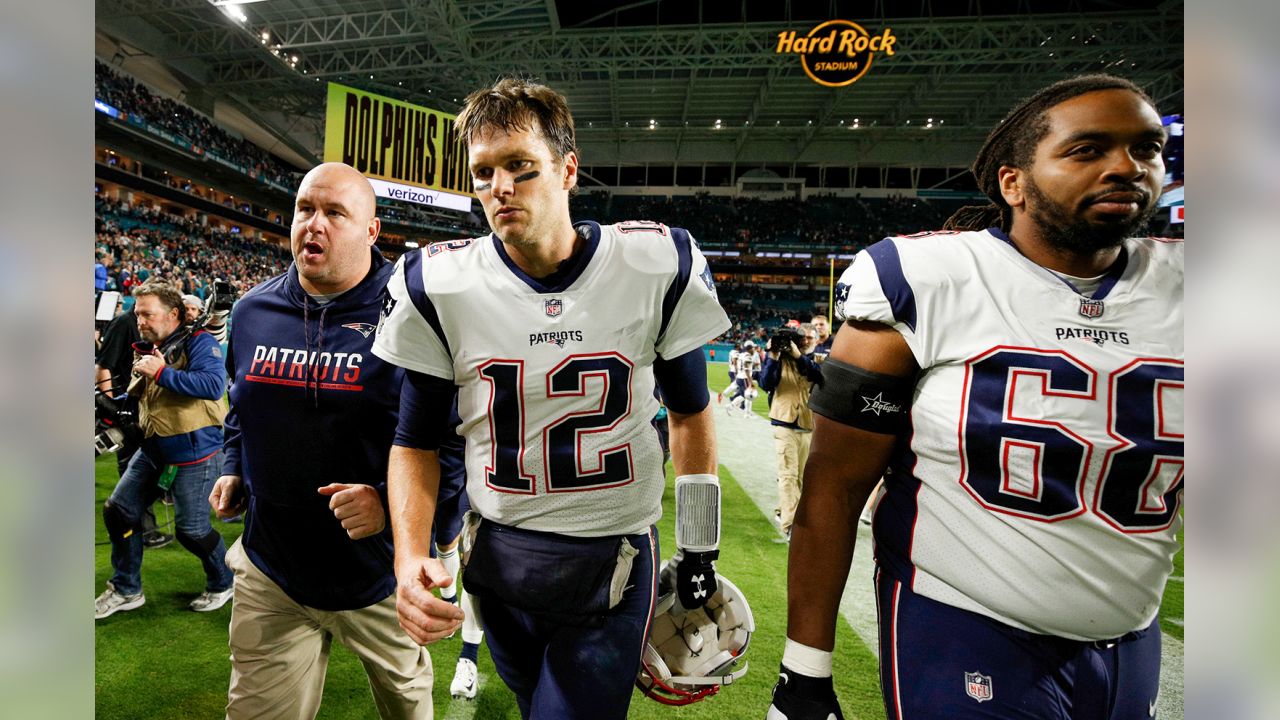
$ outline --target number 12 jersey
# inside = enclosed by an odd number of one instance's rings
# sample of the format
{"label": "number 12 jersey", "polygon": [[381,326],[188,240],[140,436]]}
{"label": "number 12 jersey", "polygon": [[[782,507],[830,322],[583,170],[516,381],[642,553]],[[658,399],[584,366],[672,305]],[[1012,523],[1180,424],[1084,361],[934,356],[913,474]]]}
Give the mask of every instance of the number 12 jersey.
{"label": "number 12 jersey", "polygon": [[521,272],[495,236],[433,244],[404,254],[388,286],[393,303],[379,328],[374,353],[402,367],[453,381],[458,386],[459,432],[466,440],[467,489],[473,508],[488,520],[533,530],[588,537],[645,532],[660,516],[664,480],[663,454],[650,421],[658,411],[652,365],[656,357],[673,358],[697,349],[730,326],[720,307],[707,263],[687,231],[654,223],[629,222],[605,227],[588,221],[576,226],[584,247],[549,286]]}

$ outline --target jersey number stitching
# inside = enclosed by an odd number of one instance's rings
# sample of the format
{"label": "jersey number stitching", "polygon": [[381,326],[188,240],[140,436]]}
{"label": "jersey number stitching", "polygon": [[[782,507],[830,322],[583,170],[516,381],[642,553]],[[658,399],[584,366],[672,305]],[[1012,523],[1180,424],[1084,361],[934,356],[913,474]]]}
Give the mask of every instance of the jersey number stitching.
{"label": "jersey number stitching", "polygon": [[[616,487],[630,483],[635,476],[631,444],[625,443],[596,451],[594,458],[586,457],[582,447],[585,436],[612,430],[630,414],[633,364],[618,352],[569,356],[544,376],[547,401],[566,398],[586,398],[588,391],[588,380],[593,377],[600,382],[599,401],[594,408],[568,412],[549,423],[542,430],[544,493],[571,492]],[[536,494],[536,477],[525,470],[524,361],[496,359],[482,364],[477,371],[490,386],[488,418],[492,451],[485,473],[487,485],[497,491],[521,494]]]}
{"label": "jersey number stitching", "polygon": [[1181,394],[1184,386],[1182,361],[1162,358],[1139,358],[1110,374],[1106,384],[1107,434],[1117,442],[1105,454],[1090,504],[1084,499],[1095,445],[1074,431],[1073,402],[1097,402],[1098,372],[1064,351],[1000,346],[966,362],[963,410],[960,421],[960,483],[979,504],[992,511],[1044,522],[1056,522],[1091,511],[1122,533],[1150,533],[1169,528],[1181,504],[1184,476]]}

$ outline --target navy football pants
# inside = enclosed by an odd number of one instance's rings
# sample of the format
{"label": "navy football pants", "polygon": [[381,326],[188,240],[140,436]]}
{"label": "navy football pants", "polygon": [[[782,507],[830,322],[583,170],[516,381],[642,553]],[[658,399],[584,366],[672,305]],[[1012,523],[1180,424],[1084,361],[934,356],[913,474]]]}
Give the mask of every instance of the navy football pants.
{"label": "navy football pants", "polygon": [[887,716],[890,720],[968,719],[1087,720],[1150,720],[1155,714],[1161,657],[1161,636],[1158,621],[1115,642],[1082,642],[1022,631],[978,614],[920,596],[879,569],[876,578],[879,621],[881,684]]}
{"label": "navy football pants", "polygon": [[600,627],[582,627],[555,622],[505,604],[488,594],[476,595],[490,652],[499,675],[516,696],[522,717],[528,720],[625,720],[648,632],[658,577],[658,543],[656,529],[652,528],[646,535],[629,536],[629,541],[637,549],[624,596]]}

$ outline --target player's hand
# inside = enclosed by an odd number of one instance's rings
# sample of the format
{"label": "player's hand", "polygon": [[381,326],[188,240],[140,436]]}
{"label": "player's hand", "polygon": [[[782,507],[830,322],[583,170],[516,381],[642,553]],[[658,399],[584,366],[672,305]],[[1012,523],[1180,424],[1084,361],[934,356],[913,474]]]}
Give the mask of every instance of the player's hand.
{"label": "player's hand", "polygon": [[396,566],[397,582],[396,601],[399,624],[418,645],[425,645],[453,634],[461,624],[464,614],[457,605],[444,601],[430,591],[434,588],[449,586],[455,581],[441,561],[429,557],[407,558],[397,557]]}
{"label": "player's hand", "polygon": [[674,586],[680,605],[686,609],[702,608],[718,588],[714,564],[714,560],[718,558],[719,550],[704,552],[689,552],[679,549],[669,562],[663,574],[666,586]]}
{"label": "player's hand", "polygon": [[779,679],[773,691],[773,699],[764,720],[845,720],[835,694],[831,677],[817,678],[797,673],[781,664],[779,674]]}
{"label": "player's hand", "polygon": [[154,380],[159,373],[166,365],[165,361],[162,355],[157,352],[153,354],[139,357],[133,364],[133,371],[150,379]]}
{"label": "player's hand", "polygon": [[228,519],[238,516],[245,511],[247,504],[247,497],[243,491],[242,477],[238,475],[222,475],[215,483],[209,496],[208,501],[219,519]]}
{"label": "player's hand", "polygon": [[337,483],[333,483],[317,489],[320,494],[330,497],[329,507],[346,531],[349,537],[354,540],[369,537],[380,533],[386,526],[386,514],[380,497],[376,489],[370,485]]}

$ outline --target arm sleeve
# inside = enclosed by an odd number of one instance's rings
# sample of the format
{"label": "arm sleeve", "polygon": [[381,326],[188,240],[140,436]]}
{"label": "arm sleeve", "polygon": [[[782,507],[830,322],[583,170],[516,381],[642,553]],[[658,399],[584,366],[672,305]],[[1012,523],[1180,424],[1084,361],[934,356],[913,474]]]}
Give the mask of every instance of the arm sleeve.
{"label": "arm sleeve", "polygon": [[760,387],[767,392],[771,392],[775,391],[780,381],[781,375],[781,360],[776,361],[767,356],[760,372]]}
{"label": "arm sleeve", "polygon": [[[229,408],[224,420],[224,454],[222,474],[242,476],[241,431],[239,426],[237,409],[234,403],[229,403]],[[234,383],[236,376],[232,340],[229,336],[225,368],[226,374]]]}
{"label": "arm sleeve", "polygon": [[707,384],[706,365],[702,349],[699,347],[668,361],[660,356],[654,362],[654,374],[663,401],[667,408],[681,414],[691,414],[699,412],[705,408],[709,402],[709,392]]}
{"label": "arm sleeve", "polygon": [[387,287],[389,297],[384,306],[373,346],[373,353],[386,361],[414,372],[431,375],[449,380],[453,379],[453,364],[446,337],[433,303],[426,291],[423,254],[416,250],[407,253],[398,260]]}
{"label": "arm sleeve", "polygon": [[439,450],[446,442],[454,424],[451,420],[453,404],[457,389],[451,380],[407,370],[401,388],[397,428],[392,444],[422,450]]}
{"label": "arm sleeve", "polygon": [[662,305],[662,324],[656,345],[659,356],[675,358],[697,348],[729,329],[731,324],[716,295],[713,277],[707,262],[689,233],[682,228],[669,228],[676,255],[676,270],[664,297]]}
{"label": "arm sleeve", "polygon": [[201,332],[188,339],[186,344],[187,366],[186,370],[177,370],[167,366],[160,372],[156,379],[157,384],[161,387],[186,396],[204,399],[217,400],[221,398],[225,390],[225,373],[221,348],[211,335]]}

